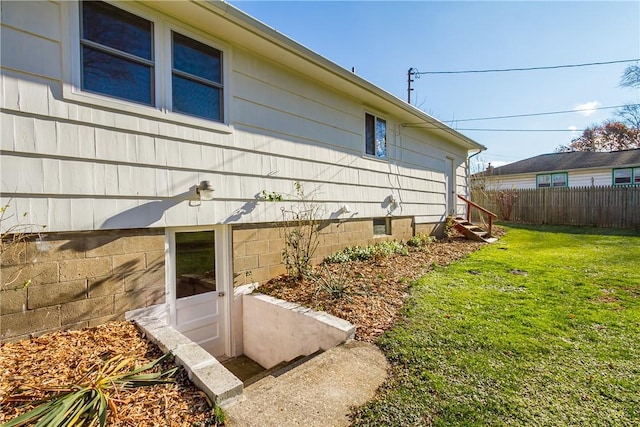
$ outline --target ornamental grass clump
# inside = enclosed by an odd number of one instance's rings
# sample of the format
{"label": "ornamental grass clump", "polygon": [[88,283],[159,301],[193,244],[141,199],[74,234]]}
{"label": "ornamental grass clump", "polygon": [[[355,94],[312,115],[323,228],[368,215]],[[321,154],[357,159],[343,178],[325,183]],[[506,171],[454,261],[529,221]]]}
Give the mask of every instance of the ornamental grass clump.
{"label": "ornamental grass clump", "polygon": [[[97,364],[84,375],[76,384],[58,387],[51,387],[43,391],[53,393],[48,397],[34,403],[41,403],[31,410],[5,423],[1,427],[14,427],[34,423],[35,427],[90,426],[99,425],[105,427],[109,413],[117,417],[117,407],[113,396],[118,394],[123,389],[162,384],[173,382],[171,378],[177,371],[177,367],[164,372],[145,372],[152,369],[168,357],[170,352],[157,359],[139,368],[130,369],[135,359],[115,356],[101,364]],[[6,400],[21,401],[29,401],[30,389],[18,389]]]}

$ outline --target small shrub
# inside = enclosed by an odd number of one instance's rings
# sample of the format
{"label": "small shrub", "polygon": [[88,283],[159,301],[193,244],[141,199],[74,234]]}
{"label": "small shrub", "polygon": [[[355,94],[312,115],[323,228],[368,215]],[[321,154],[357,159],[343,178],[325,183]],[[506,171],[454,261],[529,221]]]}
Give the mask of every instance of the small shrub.
{"label": "small shrub", "polygon": [[355,245],[357,246],[347,247],[341,251],[337,252],[326,257],[324,260],[325,263],[343,263],[351,261],[361,261],[368,260],[374,257],[375,253],[375,248],[372,246],[368,246],[364,247]]}
{"label": "small shrub", "polygon": [[407,241],[407,245],[413,247],[424,247],[435,241],[435,237],[420,233],[417,233],[417,234]]}
{"label": "small shrub", "polygon": [[408,255],[409,253],[408,249],[405,245],[400,242],[393,240],[395,241],[383,241],[379,242],[374,246],[376,255],[380,257],[388,257],[395,254],[404,255]]}
{"label": "small shrub", "polygon": [[363,247],[357,245],[352,247],[348,247],[340,251],[330,255],[324,259],[324,263],[343,263],[353,261],[364,261],[372,259],[380,259],[388,257],[395,254],[405,255],[409,254],[408,248],[400,242],[396,241],[383,241],[376,244]]}
{"label": "small shrub", "polygon": [[315,299],[320,292],[327,292],[332,299],[347,299],[349,302],[351,299],[349,295],[351,285],[348,282],[347,276],[348,270],[348,266],[344,263],[337,274],[332,273],[326,264],[323,266],[325,273],[324,275],[318,275],[315,277],[316,283],[316,289],[314,293],[314,297]]}

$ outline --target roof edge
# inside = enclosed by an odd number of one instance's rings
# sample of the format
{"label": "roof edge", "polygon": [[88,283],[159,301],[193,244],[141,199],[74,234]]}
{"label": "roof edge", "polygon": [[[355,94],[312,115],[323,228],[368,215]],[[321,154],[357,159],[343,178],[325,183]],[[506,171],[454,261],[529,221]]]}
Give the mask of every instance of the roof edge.
{"label": "roof edge", "polygon": [[261,37],[265,38],[279,46],[295,53],[338,77],[346,80],[374,94],[393,105],[406,111],[414,116],[419,120],[424,121],[433,126],[438,130],[447,134],[454,143],[470,150],[487,151],[487,147],[462,134],[444,123],[374,84],[342,67],[264,23],[244,12],[238,8],[222,0],[207,0],[204,4],[214,8],[217,13],[231,19],[237,24]]}

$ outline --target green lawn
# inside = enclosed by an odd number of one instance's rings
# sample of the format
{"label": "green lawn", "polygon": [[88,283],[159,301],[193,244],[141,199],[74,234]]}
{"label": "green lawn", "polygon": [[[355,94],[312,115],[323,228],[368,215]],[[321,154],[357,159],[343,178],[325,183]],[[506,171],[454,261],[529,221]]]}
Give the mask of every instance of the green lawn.
{"label": "green lawn", "polygon": [[617,426],[640,426],[640,234],[631,232],[553,227],[508,227],[508,234],[499,241],[448,267],[431,272],[414,285],[412,297],[405,307],[403,319],[381,339],[380,345],[393,366],[393,374],[373,401],[355,411],[353,421],[358,426],[466,425]]}

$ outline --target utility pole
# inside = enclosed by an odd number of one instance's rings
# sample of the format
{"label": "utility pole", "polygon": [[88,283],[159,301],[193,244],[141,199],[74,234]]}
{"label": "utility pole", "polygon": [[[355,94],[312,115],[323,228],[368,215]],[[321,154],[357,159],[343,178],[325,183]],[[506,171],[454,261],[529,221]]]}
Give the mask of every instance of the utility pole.
{"label": "utility pole", "polygon": [[412,78],[415,73],[414,68],[409,68],[407,75],[407,101],[410,105],[411,103],[411,91],[413,91],[413,88],[411,87],[411,83],[415,81]]}

